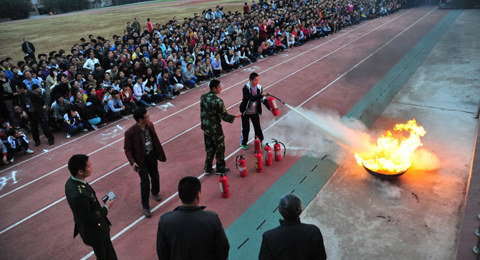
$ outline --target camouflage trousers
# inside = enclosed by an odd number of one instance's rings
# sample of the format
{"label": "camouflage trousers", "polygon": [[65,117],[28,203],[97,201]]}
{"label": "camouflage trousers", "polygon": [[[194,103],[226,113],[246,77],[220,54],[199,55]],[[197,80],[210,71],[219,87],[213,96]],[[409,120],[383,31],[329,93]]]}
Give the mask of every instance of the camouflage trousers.
{"label": "camouflage trousers", "polygon": [[204,133],[204,138],[206,154],[205,166],[204,167],[205,172],[211,173],[213,171],[212,166],[213,160],[215,156],[216,159],[216,169],[217,171],[225,169],[225,143],[224,141],[225,137],[223,134],[219,135],[209,135]]}

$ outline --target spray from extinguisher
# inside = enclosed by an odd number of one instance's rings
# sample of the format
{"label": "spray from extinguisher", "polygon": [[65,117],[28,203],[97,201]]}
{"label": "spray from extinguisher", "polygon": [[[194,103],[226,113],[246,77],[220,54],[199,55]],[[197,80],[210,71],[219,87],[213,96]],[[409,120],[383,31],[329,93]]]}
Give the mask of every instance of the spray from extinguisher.
{"label": "spray from extinguisher", "polygon": [[280,113],[277,104],[275,100],[275,97],[267,93],[267,98],[266,98],[272,112],[273,116],[277,116],[281,114]]}
{"label": "spray from extinguisher", "polygon": [[239,172],[239,174],[241,177],[245,177],[247,176],[246,165],[246,161],[243,156],[244,155],[238,155],[236,158],[236,167]]}
{"label": "spray from extinguisher", "polygon": [[257,138],[259,137],[255,136],[254,143],[254,153],[258,152],[256,151],[261,151],[261,141]]}
{"label": "spray from extinguisher", "polygon": [[275,142],[274,146],[274,150],[275,160],[277,161],[281,161],[282,157],[281,150],[281,148],[280,144],[282,145],[284,150],[283,157],[285,157],[286,152],[286,148],[284,144],[281,142],[277,140],[272,138]]}
{"label": "spray from extinguisher", "polygon": [[219,178],[219,182],[221,194],[222,198],[228,198],[230,196],[228,180],[226,174],[224,173],[223,172]]}
{"label": "spray from extinguisher", "polygon": [[271,145],[270,147],[268,143],[267,142],[264,148],[265,162],[266,167],[267,166],[271,166],[272,164],[272,150]]}
{"label": "spray from extinguisher", "polygon": [[258,151],[256,151],[254,156],[255,158],[255,162],[256,172],[263,172],[263,164],[262,153],[259,149]]}

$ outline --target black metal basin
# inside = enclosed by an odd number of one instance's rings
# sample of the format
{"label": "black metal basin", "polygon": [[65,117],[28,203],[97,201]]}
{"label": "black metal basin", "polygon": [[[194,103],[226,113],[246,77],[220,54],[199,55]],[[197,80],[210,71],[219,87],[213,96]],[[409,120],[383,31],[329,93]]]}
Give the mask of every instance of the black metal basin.
{"label": "black metal basin", "polygon": [[370,169],[369,169],[363,165],[363,166],[368,172],[374,176],[383,180],[391,180],[395,179],[400,176],[404,174],[407,171],[403,171],[398,173],[383,173],[374,171]]}

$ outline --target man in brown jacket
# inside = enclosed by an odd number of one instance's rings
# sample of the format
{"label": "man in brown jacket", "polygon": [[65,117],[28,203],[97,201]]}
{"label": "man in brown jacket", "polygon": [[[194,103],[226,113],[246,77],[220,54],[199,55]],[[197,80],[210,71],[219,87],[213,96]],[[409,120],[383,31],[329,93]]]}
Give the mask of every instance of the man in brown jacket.
{"label": "man in brown jacket", "polygon": [[143,209],[143,213],[145,217],[150,218],[151,214],[149,203],[150,181],[151,178],[152,187],[151,190],[153,197],[156,201],[161,201],[161,198],[159,194],[160,189],[159,182],[158,164],[157,161],[166,162],[166,157],[164,151],[156,133],[153,123],[149,120],[149,115],[145,108],[140,108],[135,110],[133,116],[137,123],[131,127],[125,132],[124,149],[127,158],[134,171],[139,174],[141,181],[141,197]]}

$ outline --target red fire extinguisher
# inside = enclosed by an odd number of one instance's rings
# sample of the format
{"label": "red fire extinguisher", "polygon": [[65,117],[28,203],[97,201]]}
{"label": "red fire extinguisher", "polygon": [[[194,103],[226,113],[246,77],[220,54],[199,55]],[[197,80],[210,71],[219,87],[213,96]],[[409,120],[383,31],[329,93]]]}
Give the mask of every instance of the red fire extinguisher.
{"label": "red fire extinguisher", "polygon": [[272,149],[268,144],[267,142],[264,148],[265,162],[266,167],[267,166],[271,166],[272,164]]}
{"label": "red fire extinguisher", "polygon": [[263,165],[262,152],[259,150],[260,151],[256,151],[254,156],[255,158],[255,162],[256,172],[263,172]]}
{"label": "red fire extinguisher", "polygon": [[285,157],[286,149],[285,145],[281,142],[275,139],[273,139],[275,142],[274,146],[274,150],[275,160],[277,161],[281,161],[282,157],[281,151],[281,147],[280,144],[282,145],[284,150],[283,157]]}
{"label": "red fire extinguisher", "polygon": [[225,173],[222,173],[220,177],[219,178],[219,182],[221,194],[222,198],[228,198],[230,195],[229,190],[229,186],[227,177]]}
{"label": "red fire extinguisher", "polygon": [[247,175],[246,166],[246,162],[243,156],[244,155],[240,155],[236,157],[236,167],[239,172],[239,175],[242,177],[246,177]]}
{"label": "red fire extinguisher", "polygon": [[261,152],[261,141],[257,138],[259,137],[255,136],[254,145],[254,149],[255,147],[254,152],[256,153],[257,151]]}
{"label": "red fire extinguisher", "polygon": [[267,101],[271,109],[271,111],[273,115],[273,116],[277,116],[281,114],[280,113],[276,102],[274,97],[269,95],[268,97],[267,95]]}

